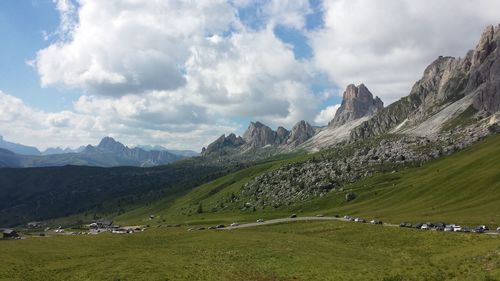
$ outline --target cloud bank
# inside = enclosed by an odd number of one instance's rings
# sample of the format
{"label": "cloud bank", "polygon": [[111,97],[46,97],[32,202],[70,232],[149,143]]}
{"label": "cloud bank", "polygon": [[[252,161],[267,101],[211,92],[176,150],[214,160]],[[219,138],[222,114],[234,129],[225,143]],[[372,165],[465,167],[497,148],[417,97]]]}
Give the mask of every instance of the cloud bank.
{"label": "cloud bank", "polygon": [[[289,127],[303,118],[320,126],[328,123],[335,113],[341,98],[327,98],[314,86],[318,76],[327,76],[327,91],[337,91],[351,83],[364,83],[387,104],[407,94],[426,66],[440,55],[464,55],[467,49],[472,48],[486,25],[500,22],[500,2],[492,0],[458,1],[324,0],[319,6],[320,14],[314,14],[310,1],[192,0],[188,1],[90,0],[57,0],[54,4],[60,15],[60,27],[49,36],[48,46],[38,51],[32,63],[40,78],[41,86],[81,90],[81,96],[64,112],[48,112],[28,107],[23,101],[4,93],[0,93],[0,131],[8,139],[42,147],[59,145],[72,146],[96,142],[105,135],[114,136],[128,144],[161,144],[169,147],[199,149],[223,133],[241,132],[249,120],[259,120],[272,126],[283,125]],[[276,34],[275,28],[281,26],[302,36],[291,43]],[[297,58],[293,43],[310,45],[313,57]],[[317,26],[308,27],[307,20],[310,16],[323,17]],[[243,16],[250,9],[252,17]]]}

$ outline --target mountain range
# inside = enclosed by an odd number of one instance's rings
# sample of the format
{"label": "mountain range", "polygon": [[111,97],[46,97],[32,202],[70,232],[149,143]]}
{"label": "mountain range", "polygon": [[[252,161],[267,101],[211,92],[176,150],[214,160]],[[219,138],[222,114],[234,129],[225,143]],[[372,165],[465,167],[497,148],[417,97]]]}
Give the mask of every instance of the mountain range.
{"label": "mountain range", "polygon": [[129,166],[148,167],[168,164],[180,159],[197,155],[194,151],[171,151],[166,149],[160,150],[146,150],[139,147],[130,148],[117,141],[110,137],[104,137],[97,146],[88,145],[74,150],[57,148],[53,149],[47,149],[43,155],[35,148],[3,141],[0,147],[0,167],[43,167],[50,166],[81,165],[107,167],[122,166]]}
{"label": "mountain range", "polygon": [[201,151],[203,156],[218,155],[233,156],[249,154],[255,154],[255,149],[265,150],[272,154],[301,150],[316,151],[345,141],[349,142],[390,133],[421,137],[434,137],[445,131],[460,129],[468,125],[479,131],[487,127],[495,131],[500,121],[500,48],[500,26],[490,26],[485,29],[475,49],[471,50],[462,58],[440,56],[425,69],[422,78],[414,84],[409,95],[385,107],[380,97],[375,97],[364,84],[347,86],[343,94],[343,100],[333,119],[323,128],[314,127],[302,119],[289,131],[280,126],[276,131],[259,122],[252,122],[242,137],[231,134],[227,136],[223,135]]}

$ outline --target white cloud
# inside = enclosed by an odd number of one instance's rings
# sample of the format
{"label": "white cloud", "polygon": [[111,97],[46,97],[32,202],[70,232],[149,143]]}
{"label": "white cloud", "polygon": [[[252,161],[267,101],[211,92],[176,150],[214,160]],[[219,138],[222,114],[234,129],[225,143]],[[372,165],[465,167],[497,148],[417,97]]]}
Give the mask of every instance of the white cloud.
{"label": "white cloud", "polygon": [[314,59],[317,66],[325,72],[342,87],[352,83],[358,84],[362,82],[376,95],[378,95],[387,103],[408,94],[413,83],[420,78],[425,67],[440,55],[464,56],[466,51],[474,46],[486,25],[499,23],[500,19],[500,2],[495,0],[465,1],[449,1],[445,0],[429,1],[421,1],[405,0],[401,1],[383,0],[378,1],[364,0],[326,0],[324,4],[325,15],[324,20],[326,27],[310,35],[315,55]]}
{"label": "white cloud", "polygon": [[163,1],[113,0],[101,1],[83,0],[79,1],[78,22],[72,22],[71,14],[74,8],[69,0],[59,0],[56,5],[61,15],[60,29],[70,38],[62,38],[37,53],[36,64],[42,86],[61,85],[80,88],[91,94],[118,96],[126,94],[140,94],[149,90],[173,90],[185,84],[183,64],[189,57],[189,49],[208,34],[221,34],[233,26],[236,13],[233,7],[224,1],[219,0],[191,1]]}
{"label": "white cloud", "polygon": [[[342,88],[351,83],[364,83],[387,103],[407,94],[426,66],[438,55],[461,55],[474,45],[486,23],[498,22],[498,3],[487,0],[455,2],[440,0],[431,2],[348,0],[326,1],[323,6],[325,12],[324,27],[307,34],[314,51],[313,61],[295,59],[291,45],[283,43],[272,31],[277,24],[304,31],[305,17],[312,12],[307,0],[250,1],[246,0],[173,0],[169,1],[111,0],[102,1],[90,0],[54,0],[60,15],[60,28],[54,33],[47,33],[50,45],[39,51],[31,64],[35,66],[43,87],[56,86],[81,89],[83,94],[69,110],[53,113],[40,111],[26,106],[22,101],[3,94],[0,117],[18,122],[20,127],[9,128],[1,121],[0,128],[6,136],[21,142],[32,141],[52,145],[73,146],[88,142],[95,143],[104,135],[111,135],[128,144],[160,144],[168,147],[197,149],[209,143],[222,133],[240,131],[241,127],[233,121],[240,118],[258,120],[273,126],[282,125],[289,127],[301,119],[312,120],[317,124],[325,124],[332,119],[338,105],[327,106],[318,114],[319,103],[331,97],[332,89],[324,89],[324,93],[313,93],[311,89],[317,75],[325,73]],[[261,28],[245,26],[238,17],[237,7],[256,5]]]}
{"label": "white cloud", "polygon": [[334,117],[336,113],[340,106],[340,104],[334,104],[336,105],[329,106],[319,112],[317,116],[316,116],[314,120],[315,124],[320,125],[325,125],[329,123]]}
{"label": "white cloud", "polygon": [[273,0],[267,2],[262,8],[262,13],[268,17],[271,25],[280,24],[296,28],[297,29],[302,29],[305,25],[305,16],[312,12],[308,0]]}
{"label": "white cloud", "polygon": [[[162,113],[160,108],[148,109],[148,113],[142,112],[143,108],[136,110],[130,101],[123,102],[120,106],[120,100],[96,100],[92,97],[81,98],[75,106],[75,111],[64,111],[52,113],[34,109],[26,105],[19,98],[0,92],[0,134],[7,140],[35,146],[41,149],[58,146],[67,147],[75,147],[88,144],[97,144],[102,137],[109,135],[130,146],[138,144],[158,144],[174,149],[192,148],[198,151],[223,133],[234,132],[239,129],[238,125],[230,122],[214,122],[210,124],[188,122],[180,123],[161,123],[170,117],[172,113]],[[147,119],[156,119],[160,121],[155,123]],[[99,106],[95,105],[99,102],[104,102]]]}

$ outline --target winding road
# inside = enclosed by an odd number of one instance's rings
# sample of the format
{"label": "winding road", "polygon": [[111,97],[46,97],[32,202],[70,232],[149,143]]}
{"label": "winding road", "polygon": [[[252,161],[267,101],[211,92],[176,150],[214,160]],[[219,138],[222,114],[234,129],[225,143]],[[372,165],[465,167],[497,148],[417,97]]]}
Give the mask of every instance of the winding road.
{"label": "winding road", "polygon": [[[227,226],[218,230],[231,230],[243,228],[254,227],[265,225],[271,225],[275,224],[292,222],[305,221],[323,221],[327,220],[334,221],[339,221],[356,223],[358,222],[353,222],[343,218],[332,217],[322,216],[318,216],[314,217],[305,217],[287,218],[273,219],[262,222],[257,222],[242,224],[235,226]],[[399,227],[399,224],[383,223],[382,226],[393,227]],[[500,233],[493,231],[489,231],[484,233],[490,235],[499,235]],[[364,224],[370,224],[369,222]]]}

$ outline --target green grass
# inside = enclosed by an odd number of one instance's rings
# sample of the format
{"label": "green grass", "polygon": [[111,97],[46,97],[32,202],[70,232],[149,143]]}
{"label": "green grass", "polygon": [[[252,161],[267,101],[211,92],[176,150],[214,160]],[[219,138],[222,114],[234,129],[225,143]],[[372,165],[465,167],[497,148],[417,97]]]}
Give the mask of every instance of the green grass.
{"label": "green grass", "polygon": [[[173,201],[169,199],[161,200],[155,204],[137,209],[118,217],[117,221],[123,223],[144,223],[150,214],[160,215],[160,219],[154,222],[178,223],[252,221],[259,217],[272,218],[287,216],[292,212],[311,215],[320,213],[327,214],[347,214],[381,219],[395,223],[403,221],[414,222],[440,221],[466,224],[470,226],[482,224],[500,225],[500,135],[487,138],[481,142],[455,154],[428,163],[421,167],[403,169],[395,173],[385,173],[366,178],[345,187],[343,192],[332,192],[322,198],[276,209],[270,208],[263,211],[251,212],[232,209],[224,211],[211,212],[209,208],[222,198],[232,193],[237,194],[242,185],[262,173],[291,162],[304,160],[305,156],[261,164],[226,176],[198,187],[186,195]],[[358,197],[350,202],[345,202],[345,192],[353,190]],[[202,214],[196,214],[195,211],[200,201],[205,210]],[[185,213],[190,210],[190,214]]]}
{"label": "green grass", "polygon": [[471,147],[447,157],[442,158],[417,168],[411,168],[392,174],[383,174],[368,178],[351,185],[345,189],[354,191],[358,197],[350,202],[345,202],[343,193],[332,194],[322,199],[309,202],[303,206],[303,210],[320,210],[326,213],[346,213],[369,217],[375,217],[395,222],[405,221],[416,222],[437,221],[454,222],[471,225],[483,224],[500,225],[500,136],[497,135]]}
{"label": "green grass", "polygon": [[[228,194],[236,193],[243,184],[259,174],[292,162],[305,160],[313,156],[304,155],[267,162],[228,175],[194,189],[181,197],[164,198],[155,203],[124,214],[116,219],[119,224],[146,223],[152,226],[147,232],[123,236],[108,234],[93,236],[59,236],[12,241],[0,241],[0,280],[485,280],[500,280],[500,236],[425,231],[333,221],[323,222],[300,222],[227,231],[185,231],[190,227],[211,225],[219,222],[252,221],[259,217],[267,218],[284,217],[295,211],[299,215],[332,214],[348,214],[370,218],[375,217],[391,222],[407,221],[412,222],[441,221],[472,225],[481,224],[500,225],[500,136],[493,136],[467,149],[416,168],[408,168],[394,173],[378,174],[345,187],[343,192],[332,192],[322,198],[280,208],[254,212],[244,212],[232,209],[210,213],[207,208]],[[350,202],[345,202],[345,193],[352,190],[358,197]],[[182,223],[183,227],[177,228],[155,227],[169,223]],[[201,201],[205,211],[200,214],[193,212]],[[159,217],[148,221],[149,214],[154,214]]]}
{"label": "green grass", "polygon": [[500,237],[480,235],[434,232],[330,221],[332,222],[301,222],[228,231],[186,231],[186,228],[154,228],[145,232],[129,235],[65,236],[34,238],[18,241],[0,241],[0,259],[0,280],[202,280],[500,280]]}

